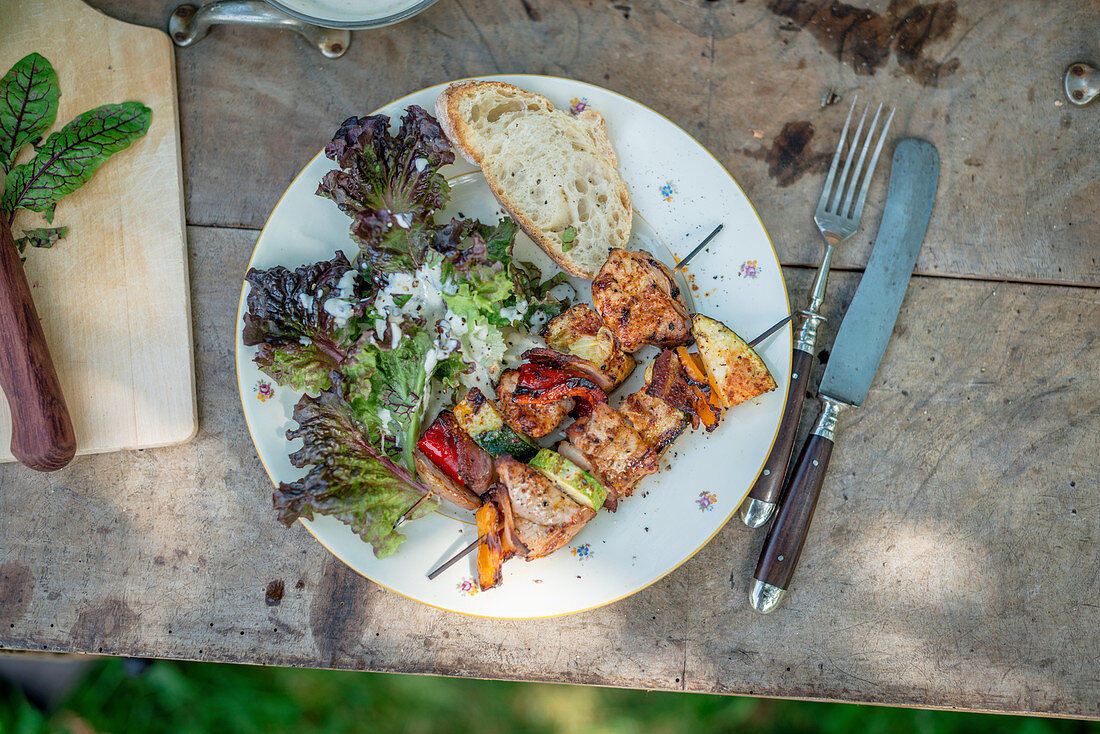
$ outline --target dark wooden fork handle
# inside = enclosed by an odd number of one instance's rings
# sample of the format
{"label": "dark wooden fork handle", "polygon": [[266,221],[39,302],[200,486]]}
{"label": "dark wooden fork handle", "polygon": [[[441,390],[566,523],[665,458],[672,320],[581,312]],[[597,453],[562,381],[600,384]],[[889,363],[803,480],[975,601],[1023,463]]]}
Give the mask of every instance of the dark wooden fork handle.
{"label": "dark wooden fork handle", "polygon": [[29,287],[9,225],[0,218],[0,386],[6,395],[12,416],[11,452],[20,462],[37,471],[54,471],[67,465],[75,455],[76,445],[72,423]]}
{"label": "dark wooden fork handle", "polygon": [[766,613],[777,607],[784,591],[788,589],[803,548],[820,493],[831,455],[836,419],[842,404],[826,399],[823,411],[801,451],[774,520],[764,541],[750,593],[750,601],[756,610]]}
{"label": "dark wooden fork handle", "polygon": [[790,387],[776,439],[759,476],[748,494],[748,498],[757,502],[748,504],[742,515],[743,521],[751,527],[758,527],[768,520],[780,498],[786,472],[791,458],[801,416],[812,362],[812,354],[797,348],[792,351],[792,374]]}

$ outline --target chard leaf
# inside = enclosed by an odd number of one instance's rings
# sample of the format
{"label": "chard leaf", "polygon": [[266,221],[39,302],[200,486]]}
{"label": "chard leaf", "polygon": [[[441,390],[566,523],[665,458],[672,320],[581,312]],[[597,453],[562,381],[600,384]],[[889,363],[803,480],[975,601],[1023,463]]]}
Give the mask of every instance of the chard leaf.
{"label": "chard leaf", "polygon": [[139,102],[127,102],[120,104],[105,105],[85,112],[48,137],[31,161],[13,168],[8,174],[1,208],[14,218],[14,211],[18,208],[47,213],[49,219],[58,200],[83,185],[100,165],[114,153],[124,149],[147,132],[151,119],[151,110]]}
{"label": "chard leaf", "polygon": [[[359,338],[358,319],[367,317],[369,291],[343,253],[339,251],[333,259],[300,267],[292,271],[280,266],[267,270],[250,269],[246,278],[251,287],[247,301],[248,309],[244,316],[243,343],[248,346],[260,346],[253,361],[279,384],[299,390],[319,391],[330,387],[329,373],[343,364]],[[332,309],[325,307],[333,298]]]}
{"label": "chard leaf", "polygon": [[8,169],[23,146],[40,138],[53,123],[56,117],[58,100],[60,94],[56,73],[47,59],[39,54],[31,53],[16,63],[0,81],[0,169]]}
{"label": "chard leaf", "polygon": [[[393,529],[393,524],[402,513],[428,491],[407,468],[395,463],[371,443],[368,430],[346,396],[348,385],[337,372],[331,376],[331,387],[316,397],[304,395],[296,405],[293,416],[299,426],[286,432],[288,440],[303,439],[303,447],[290,456],[295,467],[312,467],[306,476],[294,482],[280,484],[273,494],[273,503],[280,521],[289,526],[300,517],[312,520],[315,514],[330,515],[345,523],[365,541],[371,544],[377,557],[382,558],[393,553],[406,538]],[[414,516],[419,517],[433,511],[437,502],[425,502]]]}
{"label": "chard leaf", "polygon": [[52,228],[39,228],[28,230],[22,230],[24,236],[16,240],[16,245],[20,254],[23,254],[27,247],[32,247],[46,249],[52,248],[55,243],[65,237],[69,227],[61,226]]}

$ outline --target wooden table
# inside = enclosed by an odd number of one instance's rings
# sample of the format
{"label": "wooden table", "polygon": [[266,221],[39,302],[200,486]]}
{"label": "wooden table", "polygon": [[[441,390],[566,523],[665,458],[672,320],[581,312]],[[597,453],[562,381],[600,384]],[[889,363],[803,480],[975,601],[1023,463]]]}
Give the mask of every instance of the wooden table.
{"label": "wooden table", "polygon": [[[573,0],[443,0],[422,15],[394,28],[357,33],[346,57],[328,62],[293,33],[219,28],[198,45],[178,52],[201,428],[198,438],[181,447],[81,458],[56,475],[0,466],[0,647],[424,673],[1100,718],[1100,342],[1099,105],[1079,109],[1065,103],[1060,80],[1071,61],[1099,59],[1100,6],[1086,3],[1006,2],[876,3],[848,29],[828,25],[828,3],[803,0]],[[506,71],[564,75],[600,84],[641,100],[691,132],[729,168],[756,205],[781,255],[792,297],[804,299],[820,249],[810,213],[849,98],[856,93],[899,105],[893,134],[926,136],[940,147],[944,169],[928,235],[890,345],[864,409],[847,417],[793,591],[780,611],[766,618],[749,610],[746,591],[762,537],[733,520],[701,553],[659,583],[624,601],[584,614],[534,622],[488,621],[441,612],[380,589],[334,559],[299,526],[284,531],[270,509],[270,488],[240,415],[233,364],[234,316],[242,277],[258,230],[290,180],[347,114],[361,114],[410,91],[450,79]],[[880,175],[869,199],[867,225],[841,252],[828,303],[833,326],[853,292],[872,240],[888,177]],[[118,18],[163,27],[172,1],[93,0]],[[265,588],[275,580],[286,586],[280,605],[265,604]],[[843,103],[823,108],[820,101],[831,88]]]}

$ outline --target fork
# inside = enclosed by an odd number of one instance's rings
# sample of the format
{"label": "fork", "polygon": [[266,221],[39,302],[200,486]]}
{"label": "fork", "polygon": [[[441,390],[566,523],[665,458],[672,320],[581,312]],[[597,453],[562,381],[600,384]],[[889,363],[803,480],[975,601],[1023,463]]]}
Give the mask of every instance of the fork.
{"label": "fork", "polygon": [[791,384],[778,433],[761,473],[741,507],[741,518],[748,527],[760,527],[771,517],[779,501],[784,477],[788,466],[803,406],[812,359],[816,346],[820,324],[826,320],[820,312],[824,298],[834,247],[854,235],[858,229],[872,176],[894,115],[892,107],[880,132],[869,160],[867,156],[883,110],[880,103],[860,144],[870,105],[865,106],[838,178],[838,172],[857,98],[852,102],[815,211],[814,219],[826,243],[825,251],[812,288],[809,306],[800,312],[805,317],[792,356]]}

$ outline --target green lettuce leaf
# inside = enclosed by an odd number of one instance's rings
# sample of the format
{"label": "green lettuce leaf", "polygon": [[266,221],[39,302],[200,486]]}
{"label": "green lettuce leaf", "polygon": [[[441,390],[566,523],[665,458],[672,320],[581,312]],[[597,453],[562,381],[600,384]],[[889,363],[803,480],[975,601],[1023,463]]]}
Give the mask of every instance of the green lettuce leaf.
{"label": "green lettuce leaf", "polygon": [[[330,373],[343,365],[357,346],[360,336],[359,319],[369,319],[370,292],[364,279],[358,275],[341,251],[331,260],[300,267],[292,271],[280,266],[267,270],[250,269],[246,278],[251,287],[247,301],[248,309],[244,317],[243,339],[245,346],[260,346],[254,360],[259,368],[280,384],[299,390],[316,392],[330,387]],[[334,299],[331,310],[325,307],[330,299]]]}
{"label": "green lettuce leaf", "polygon": [[464,357],[460,343],[459,348],[439,360],[433,373],[433,379],[438,380],[444,388],[453,389],[459,386],[459,376],[470,372],[471,367]]}
{"label": "green lettuce leaf", "polygon": [[[304,446],[289,457],[296,468],[311,467],[306,476],[294,482],[280,484],[273,494],[273,503],[280,521],[289,527],[297,518],[313,519],[315,514],[330,515],[345,523],[372,547],[376,556],[382,558],[393,553],[406,537],[392,528],[396,519],[428,491],[407,468],[393,461],[373,444],[359,412],[347,398],[349,385],[341,375],[333,372],[330,388],[315,397],[304,395],[296,405],[293,416],[299,426],[287,432],[288,440],[302,439]],[[432,511],[437,503],[430,501],[424,503],[413,517],[420,517]]]}
{"label": "green lettuce leaf", "polygon": [[443,276],[456,284],[456,293],[444,295],[448,307],[457,314],[471,318],[476,317],[498,326],[508,325],[509,321],[500,315],[501,309],[514,305],[513,286],[507,269],[512,260],[512,248],[517,227],[511,219],[503,219],[494,227],[475,220],[461,220],[453,219],[436,233],[433,248],[444,255]]}
{"label": "green lettuce leaf", "polygon": [[483,272],[478,272],[468,279],[461,281],[454,294],[444,294],[444,301],[452,311],[461,316],[472,318],[479,317],[496,326],[504,326],[509,324],[509,320],[500,315],[501,310],[512,298],[513,283],[505,272]]}
{"label": "green lettuce leaf", "polygon": [[0,81],[0,169],[8,170],[22,146],[40,139],[54,122],[60,93],[56,73],[47,59],[36,53],[31,53],[16,63]]}
{"label": "green lettuce leaf", "polygon": [[32,160],[11,169],[7,176],[2,206],[12,220],[16,209],[20,208],[46,213],[48,221],[52,221],[53,210],[59,199],[82,186],[112,154],[124,149],[147,132],[151,119],[151,109],[135,101],[119,104],[105,105],[83,113],[46,139]]}
{"label": "green lettuce leaf", "polygon": [[361,341],[359,347],[343,367],[343,372],[355,387],[349,393],[349,402],[375,444],[383,447],[389,453],[399,452],[400,461],[410,472],[414,468],[413,455],[429,394],[431,373],[435,371],[434,333],[411,319],[399,324],[403,335],[394,349],[388,343],[378,344],[368,332]]}
{"label": "green lettuce leaf", "polygon": [[[556,297],[551,291],[557,286],[569,283],[563,272],[542,283],[540,269],[532,263],[514,258],[514,241],[518,228],[515,222],[506,218],[493,227],[476,221],[454,219],[436,233],[433,248],[443,253],[446,259],[445,275],[458,283],[458,293],[446,299],[452,310],[463,309],[464,314],[475,308],[481,318],[497,326],[511,325],[521,329],[540,311],[544,322],[569,307],[569,299]],[[502,311],[510,315],[502,317]]]}

